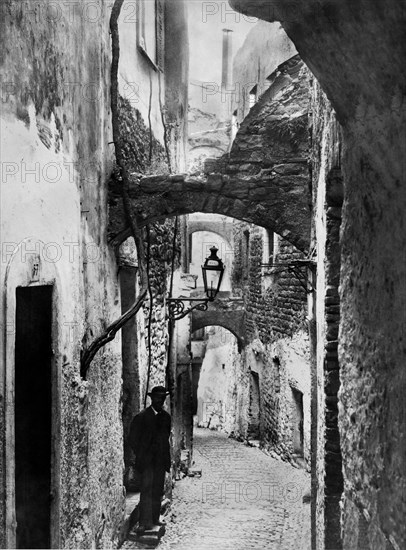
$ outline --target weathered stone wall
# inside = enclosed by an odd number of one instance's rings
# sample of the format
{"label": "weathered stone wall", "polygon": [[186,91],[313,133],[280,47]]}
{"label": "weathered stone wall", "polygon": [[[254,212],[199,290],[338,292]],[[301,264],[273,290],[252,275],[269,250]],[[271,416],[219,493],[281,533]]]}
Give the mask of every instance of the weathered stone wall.
{"label": "weathered stone wall", "polygon": [[[261,420],[260,431],[262,443],[264,447],[276,453],[285,460],[294,461],[300,458],[304,458],[308,470],[310,466],[310,385],[309,362],[309,344],[307,331],[297,331],[291,338],[277,338],[274,343],[263,346],[256,342],[253,347],[248,348],[247,353],[251,352],[250,359],[251,370],[259,374],[261,396],[263,400],[263,405],[261,409]],[[295,404],[295,390],[302,395],[302,420],[303,438],[301,449],[296,444],[300,420],[296,419]]]}
{"label": "weathered stone wall", "polygon": [[[134,488],[136,481],[133,465],[134,456],[127,442],[132,417],[150,401],[146,397],[146,392],[156,385],[167,385],[168,346],[169,342],[165,300],[173,255],[175,259],[174,268],[178,266],[179,248],[179,234],[173,251],[174,227],[174,219],[148,225],[144,230],[144,242],[149,280],[148,298],[138,316],[139,331],[132,334],[123,344],[123,353],[133,346],[135,340],[136,344],[132,357],[124,357],[124,402],[123,419],[126,472],[125,478],[128,489]],[[165,148],[155,137],[142,119],[141,113],[136,110],[127,99],[120,98],[120,130],[126,164],[129,171],[146,174],[162,173],[169,170]],[[133,279],[133,293],[135,297],[137,281]],[[136,329],[136,319],[132,325]],[[132,290],[127,287],[126,292]]]}
{"label": "weathered stone wall", "polygon": [[317,456],[316,470],[313,474],[317,488],[317,496],[315,514],[315,536],[317,548],[341,548],[340,526],[340,509],[339,504],[342,493],[342,477],[340,439],[337,426],[338,408],[337,392],[339,387],[338,338],[338,331],[340,308],[339,304],[340,260],[339,234],[341,219],[342,189],[340,174],[341,158],[340,129],[333,110],[318,83],[314,80],[312,105],[313,157],[313,190],[314,216],[313,234],[317,248],[317,290],[315,307],[317,322],[317,393],[318,413],[314,421],[317,425],[317,441],[314,451]]}
{"label": "weathered stone wall", "polygon": [[[186,163],[188,92],[188,38],[186,4],[181,0],[168,0],[157,3],[156,46],[156,57],[139,41],[138,28],[131,24],[137,8],[133,2],[124,3],[119,30],[125,46],[122,50],[120,68],[120,125],[121,135],[124,139],[125,158],[129,172],[146,175],[185,171]],[[130,360],[129,373],[138,373],[129,377],[127,390],[128,406],[124,413],[124,436],[127,436],[131,419],[137,411],[150,403],[145,394],[155,385],[163,385],[170,388],[172,394],[165,407],[175,413],[179,404],[176,378],[172,379],[169,350],[173,336],[167,320],[166,298],[172,265],[176,269],[178,265],[181,231],[178,223],[178,233],[174,243],[175,219],[167,219],[147,225],[144,231],[144,240],[149,281],[148,298],[133,324],[136,329],[126,347],[134,346],[136,340],[136,353]],[[173,443],[175,459],[179,453],[181,438],[175,437],[185,422],[181,409],[173,418]],[[133,454],[125,440],[127,479],[129,489],[134,487]],[[130,394],[135,394],[136,398],[131,400]],[[137,384],[134,388],[134,377]]]}
{"label": "weathered stone wall", "polygon": [[[2,166],[14,167],[9,179],[2,178],[2,241],[12,244],[15,254],[1,258],[1,286],[8,285],[7,312],[1,311],[1,322],[14,323],[14,295],[16,287],[30,284],[32,273],[29,266],[34,258],[39,266],[39,284],[53,284],[55,403],[53,420],[56,434],[53,495],[54,519],[52,538],[54,547],[110,547],[116,543],[123,510],[122,471],[123,461],[120,410],[121,379],[120,336],[98,353],[91,366],[87,382],[79,378],[80,350],[87,346],[120,312],[114,252],[106,245],[107,208],[105,183],[112,168],[111,125],[109,114],[109,79],[110,43],[108,27],[109,10],[105,2],[92,2],[98,16],[85,11],[85,3],[68,6],[43,0],[39,2],[6,2],[2,4],[1,22],[2,58],[1,62],[2,82]],[[9,453],[3,467],[1,510],[1,543],[5,547],[14,545],[12,457]],[[6,420],[11,418],[14,350],[14,342],[10,334],[4,345],[7,350],[6,364],[1,363],[2,374],[7,373],[7,384],[1,383],[1,392],[8,409],[2,413],[2,446],[13,452],[12,427]],[[24,261],[28,243],[35,252],[28,252],[29,262]],[[7,487],[7,507],[4,499],[5,483]],[[4,420],[8,425],[5,441]],[[49,271],[51,257],[53,276]]]}
{"label": "weathered stone wall", "polygon": [[277,67],[297,53],[293,44],[279,23],[270,23],[259,20],[248,33],[243,45],[236,53],[233,64],[233,85],[231,89],[235,92],[232,97],[232,112],[237,111],[237,120],[239,124],[246,116],[250,109],[250,92],[256,85],[256,100],[264,93],[272,83],[272,78],[268,79],[277,68]]}
{"label": "weathered stone wall", "polygon": [[[406,77],[403,68],[405,55],[404,28],[406,15],[403,3],[395,0],[380,3],[361,0],[350,3],[328,0],[317,3],[306,1],[290,4],[282,0],[257,3],[230,0],[242,11],[269,20],[280,20],[300,54],[317,78],[336,111],[338,120],[343,128],[343,149],[342,166],[344,189],[341,234],[340,324],[338,349],[340,366],[339,425],[342,442],[344,482],[343,522],[344,548],[355,548],[361,544],[372,549],[401,548],[406,545],[405,508],[405,402],[403,398],[406,382],[404,365],[405,287],[405,219],[406,195],[402,186],[405,170],[405,103]],[[360,521],[354,520],[354,510],[359,509]]]}
{"label": "weathered stone wall", "polygon": [[[291,261],[303,259],[304,255],[284,239],[280,240],[278,256],[273,259],[274,264],[280,263],[285,265],[265,268],[261,266],[263,259],[263,229],[252,225],[236,222],[234,239],[235,243],[235,258],[233,274],[234,290],[236,294],[244,293],[246,304],[246,325],[247,337],[252,340],[259,337],[263,343],[270,343],[281,335],[291,336],[298,330],[303,328],[305,320],[306,302],[306,294],[299,280],[291,273],[286,265]],[[248,263],[243,259],[246,254],[244,242],[244,231],[249,237]],[[262,283],[264,277],[271,277],[274,282],[266,291]]]}
{"label": "weathered stone wall", "polygon": [[[252,109],[242,124],[228,156],[205,165],[207,178],[189,178],[182,175],[139,178],[134,176],[130,193],[133,211],[141,225],[164,217],[195,212],[218,213],[258,224],[278,233],[302,250],[308,250],[310,238],[309,147],[308,123],[309,95],[308,74],[299,58],[296,56],[283,64],[274,82]],[[110,191],[110,237],[120,243],[128,235],[128,227],[123,216],[123,204],[117,189],[113,185]]]}
{"label": "weathered stone wall", "polygon": [[[167,284],[169,279],[172,262],[172,256],[175,255],[174,262],[175,268],[177,267],[179,258],[179,249],[177,245],[173,251],[174,228],[172,219],[165,222],[152,224],[150,234],[150,256],[149,273],[150,287],[152,296],[151,333],[151,365],[150,388],[156,385],[165,385],[167,376],[166,371],[167,361],[168,331],[165,300],[168,289]],[[149,323],[149,318],[150,314],[147,302],[144,307],[145,319],[145,324]]]}
{"label": "weathered stone wall", "polygon": [[[386,107],[377,114],[366,98],[358,108],[353,122],[343,129],[343,163],[344,197],[341,242],[341,279],[340,283],[341,315],[339,335],[340,388],[339,395],[339,425],[342,442],[344,481],[343,520],[342,529],[345,548],[367,540],[371,550],[401,548],[406,545],[405,504],[406,480],[406,433],[405,426],[406,414],[405,399],[406,383],[404,333],[406,322],[406,264],[404,258],[406,243],[406,228],[405,224],[406,194],[400,182],[404,180],[405,168],[405,82],[393,87],[391,75],[387,80],[389,91]],[[403,27],[405,23],[404,9],[398,19],[394,10],[391,17]],[[353,521],[355,508],[359,510],[358,521]],[[391,26],[382,35],[388,32],[394,37]],[[368,115],[360,115],[365,109]]]}
{"label": "weathered stone wall", "polygon": [[[173,472],[176,478],[178,471],[181,467],[181,462],[184,458],[184,467],[189,466],[192,453],[192,424],[193,414],[192,409],[193,405],[192,392],[192,362],[190,340],[190,326],[191,320],[190,315],[186,315],[185,317],[175,322],[171,322],[173,329],[170,333],[170,361],[168,375],[168,380],[172,398],[171,405],[173,416],[172,444],[173,454]],[[174,275],[174,289],[178,288],[178,281],[181,275],[178,269]],[[172,297],[177,295],[176,290],[173,290]],[[182,454],[187,454],[185,455],[182,460]]]}
{"label": "weathered stone wall", "polygon": [[[342,441],[344,477],[343,524],[344,547],[350,547],[357,541],[367,540],[371,550],[398,548],[406,545],[406,527],[403,520],[406,510],[404,495],[406,490],[405,429],[406,410],[404,396],[406,388],[404,334],[406,305],[405,266],[404,256],[406,195],[401,184],[405,173],[404,127],[405,112],[403,99],[393,95],[377,126],[376,115],[371,111],[366,120],[359,119],[344,131],[344,155],[343,166],[345,197],[344,201],[341,243],[341,316],[339,336],[340,386],[339,424]],[[354,509],[358,509],[358,521],[354,519]],[[380,153],[385,142],[385,154]]]}
{"label": "weathered stone wall", "polygon": [[[275,451],[287,460],[292,460],[295,454],[294,449],[294,389],[303,395],[303,454],[308,465],[310,458],[310,389],[309,344],[306,323],[306,294],[300,282],[288,269],[287,264],[292,261],[303,258],[303,254],[282,238],[279,243],[278,254],[273,257],[273,262],[283,266],[262,268],[264,242],[263,235],[264,229],[236,221],[234,239],[235,245],[235,261],[233,275],[234,293],[241,293],[244,297],[246,313],[245,324],[247,343],[244,353],[244,369],[258,374],[261,407],[260,414],[260,437],[263,445]],[[263,285],[266,278],[271,279],[267,285]]]}

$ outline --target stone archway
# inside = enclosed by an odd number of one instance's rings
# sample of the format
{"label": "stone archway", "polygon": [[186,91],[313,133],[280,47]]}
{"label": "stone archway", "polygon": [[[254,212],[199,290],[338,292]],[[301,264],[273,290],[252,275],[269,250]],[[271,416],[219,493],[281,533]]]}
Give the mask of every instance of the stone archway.
{"label": "stone archway", "polygon": [[232,285],[232,272],[234,257],[234,242],[235,220],[231,218],[226,217],[215,214],[204,214],[199,213],[187,217],[186,227],[185,254],[188,260],[188,264],[187,271],[199,275],[201,265],[210,253],[211,247],[215,246],[218,250],[218,255],[223,261],[225,269],[224,275],[222,281],[222,291],[230,292]]}
{"label": "stone archway", "polygon": [[233,240],[233,224],[229,221],[223,221],[217,220],[208,222],[203,220],[188,220],[187,228],[187,232],[188,236],[189,236],[197,232],[211,232],[216,234],[226,241],[227,245],[231,247]]}
{"label": "stone archway", "polygon": [[[221,214],[255,224],[277,233],[303,251],[309,250],[310,234],[310,193],[308,116],[309,104],[309,83],[305,72],[297,70],[304,66],[297,56],[285,68],[284,79],[271,85],[252,109],[239,129],[229,155],[208,164],[209,173],[197,178],[180,175],[160,175],[140,177],[134,174],[129,192],[133,211],[140,226],[168,217],[196,212]],[[109,196],[109,239],[112,244],[118,245],[129,236],[121,195],[120,182],[111,181]]]}
{"label": "stone archway", "polygon": [[211,304],[209,310],[205,311],[194,310],[192,313],[192,321],[191,330],[194,332],[202,328],[210,326],[220,326],[230,331],[237,339],[239,350],[246,344],[245,331],[245,313],[243,301],[237,298],[231,298],[223,299],[219,298]]}

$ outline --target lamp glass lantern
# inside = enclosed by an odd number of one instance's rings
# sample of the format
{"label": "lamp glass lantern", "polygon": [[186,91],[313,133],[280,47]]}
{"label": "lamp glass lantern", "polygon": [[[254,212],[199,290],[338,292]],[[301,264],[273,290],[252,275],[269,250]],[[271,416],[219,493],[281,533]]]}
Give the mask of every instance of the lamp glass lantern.
{"label": "lamp glass lantern", "polygon": [[202,265],[202,270],[205,292],[210,302],[214,299],[219,291],[224,271],[224,266],[222,261],[217,255],[218,249],[214,246],[210,248],[211,255],[207,257],[203,266]]}

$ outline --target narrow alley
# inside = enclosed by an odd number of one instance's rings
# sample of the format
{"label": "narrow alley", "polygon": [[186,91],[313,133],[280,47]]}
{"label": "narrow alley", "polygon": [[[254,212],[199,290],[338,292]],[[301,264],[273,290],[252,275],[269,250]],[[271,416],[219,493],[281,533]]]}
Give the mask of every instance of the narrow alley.
{"label": "narrow alley", "polygon": [[[158,547],[162,550],[207,550],[211,549],[224,550],[268,549],[291,550],[310,547],[310,503],[303,503],[303,497],[310,492],[310,475],[303,470],[268,455],[255,447],[249,447],[220,432],[196,428],[194,440],[194,470],[203,472],[201,476],[186,477],[175,484],[171,510],[168,515],[166,533]],[[126,541],[123,546],[124,550],[139,547],[136,542]]]}
{"label": "narrow alley", "polygon": [[0,549],[111,550],[156,547],[160,550],[406,550],[406,177],[406,0],[2,0],[0,10]]}

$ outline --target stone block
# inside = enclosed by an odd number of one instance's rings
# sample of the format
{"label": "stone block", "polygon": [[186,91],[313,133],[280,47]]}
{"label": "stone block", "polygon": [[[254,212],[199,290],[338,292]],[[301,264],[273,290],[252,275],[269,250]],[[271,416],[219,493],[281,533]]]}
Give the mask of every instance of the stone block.
{"label": "stone block", "polygon": [[[326,312],[329,314],[340,314],[340,305],[336,302],[328,302],[326,298],[325,305],[326,303]],[[330,297],[329,300],[331,299]]]}
{"label": "stone block", "polygon": [[329,371],[325,372],[324,387],[326,395],[337,395],[340,385],[339,371],[337,370],[327,370]]}
{"label": "stone block", "polygon": [[338,298],[338,290],[336,286],[334,286],[328,285],[326,289],[326,297],[331,297],[331,296],[335,297],[337,296]]}
{"label": "stone block", "polygon": [[332,339],[326,343],[325,348],[328,351],[336,351],[338,348],[338,340],[336,339]]}
{"label": "stone block", "polygon": [[328,216],[337,220],[341,221],[342,210],[341,207],[331,207],[327,208],[327,216]]}
{"label": "stone block", "polygon": [[333,341],[337,340],[338,336],[339,329],[338,325],[330,325],[327,327],[326,334],[326,339],[332,341]]}
{"label": "stone block", "polygon": [[[325,370],[330,371],[339,370],[339,365],[338,360],[332,360],[331,358],[327,358],[327,356],[324,361],[324,368]],[[336,353],[336,357],[337,359],[337,355]]]}

